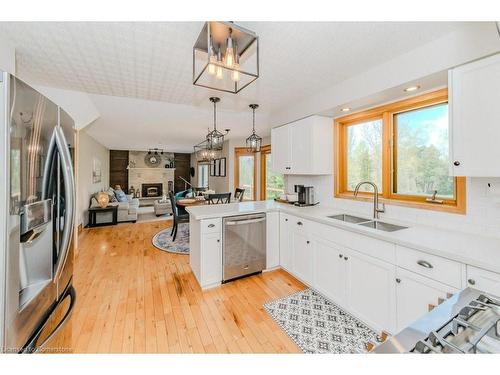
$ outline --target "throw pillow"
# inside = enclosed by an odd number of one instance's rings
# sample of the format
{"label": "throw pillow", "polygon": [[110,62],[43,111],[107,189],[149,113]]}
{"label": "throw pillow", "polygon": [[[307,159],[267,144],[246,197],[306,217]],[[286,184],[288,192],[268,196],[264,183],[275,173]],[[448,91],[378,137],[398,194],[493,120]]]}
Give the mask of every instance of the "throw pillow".
{"label": "throw pillow", "polygon": [[115,194],[115,190],[110,187],[107,191],[107,192],[109,196],[109,202],[117,202],[117,199]]}
{"label": "throw pillow", "polygon": [[126,194],[122,191],[124,190],[115,190],[115,195],[118,202],[128,202],[128,201]]}

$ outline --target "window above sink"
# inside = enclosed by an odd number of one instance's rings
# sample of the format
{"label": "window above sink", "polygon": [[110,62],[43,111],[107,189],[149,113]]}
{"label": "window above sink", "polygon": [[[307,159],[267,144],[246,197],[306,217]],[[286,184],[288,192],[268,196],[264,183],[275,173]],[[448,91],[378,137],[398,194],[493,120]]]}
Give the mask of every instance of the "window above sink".
{"label": "window above sink", "polygon": [[[372,181],[378,186],[380,202],[465,214],[465,177],[449,177],[450,164],[448,106],[448,94],[447,89],[440,90],[350,115],[337,119],[335,123],[335,149],[337,153],[335,169],[335,196],[341,198],[353,198],[353,191],[356,184],[362,181]],[[364,186],[357,199],[373,199],[373,190],[368,186]]]}

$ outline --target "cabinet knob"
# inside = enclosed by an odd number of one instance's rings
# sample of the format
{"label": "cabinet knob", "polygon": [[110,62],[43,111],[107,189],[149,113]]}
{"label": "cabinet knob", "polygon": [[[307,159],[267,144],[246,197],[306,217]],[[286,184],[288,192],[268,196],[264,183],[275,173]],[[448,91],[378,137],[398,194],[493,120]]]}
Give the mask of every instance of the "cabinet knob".
{"label": "cabinet knob", "polygon": [[343,254],[339,254],[339,258],[343,258]]}
{"label": "cabinet knob", "polygon": [[215,227],[215,224],[209,224],[208,227],[211,228]]}
{"label": "cabinet knob", "polygon": [[344,257],[344,260],[348,261],[346,260],[350,259],[348,257]]}
{"label": "cabinet knob", "polygon": [[299,221],[298,223],[297,221],[297,225],[302,226],[303,224],[303,223]]}
{"label": "cabinet knob", "polygon": [[220,242],[220,239],[217,239],[217,242]]}
{"label": "cabinet knob", "polygon": [[286,217],[285,221],[287,222],[288,220]]}
{"label": "cabinet knob", "polygon": [[471,285],[475,285],[475,283],[476,283],[474,279],[468,279],[468,283]]}
{"label": "cabinet knob", "polygon": [[453,162],[454,166],[460,166],[460,161],[455,161]]}
{"label": "cabinet knob", "polygon": [[305,242],[308,244],[310,244],[310,241],[308,240]]}
{"label": "cabinet knob", "polygon": [[398,283],[401,283],[401,279],[400,278],[396,278],[396,280],[394,280]]}

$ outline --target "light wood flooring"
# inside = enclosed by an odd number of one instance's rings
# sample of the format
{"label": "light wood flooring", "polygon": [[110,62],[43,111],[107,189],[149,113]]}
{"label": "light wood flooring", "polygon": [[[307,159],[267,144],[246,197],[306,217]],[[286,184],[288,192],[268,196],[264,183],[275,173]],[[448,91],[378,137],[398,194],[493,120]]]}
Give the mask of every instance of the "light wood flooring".
{"label": "light wood flooring", "polygon": [[278,270],[242,279],[205,291],[201,290],[189,266],[189,256],[162,252],[152,246],[151,239],[154,234],[171,224],[167,221],[129,224],[84,230],[79,239],[79,254],[75,260],[74,283],[77,293],[77,302],[73,318],[73,348],[75,353],[284,353],[300,353],[299,349],[264,310],[262,305],[266,302],[305,289],[304,285],[284,271]]}

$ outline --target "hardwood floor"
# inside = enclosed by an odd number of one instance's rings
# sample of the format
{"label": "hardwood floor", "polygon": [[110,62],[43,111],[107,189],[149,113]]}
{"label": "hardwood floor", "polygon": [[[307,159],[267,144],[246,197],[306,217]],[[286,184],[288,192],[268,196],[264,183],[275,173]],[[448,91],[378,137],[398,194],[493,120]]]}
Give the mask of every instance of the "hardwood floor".
{"label": "hardwood floor", "polygon": [[151,244],[151,237],[160,230],[171,225],[166,221],[129,224],[84,230],[79,240],[79,254],[75,261],[74,283],[77,293],[77,302],[73,318],[73,353],[290,353],[300,353],[300,349],[294,344],[265,311],[262,306],[266,302],[306,288],[303,284],[284,271],[278,270],[242,279],[205,291],[201,290],[189,266],[189,257],[160,251]]}

